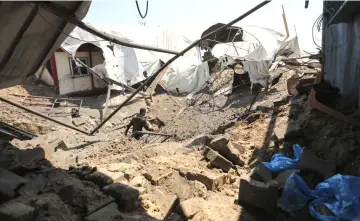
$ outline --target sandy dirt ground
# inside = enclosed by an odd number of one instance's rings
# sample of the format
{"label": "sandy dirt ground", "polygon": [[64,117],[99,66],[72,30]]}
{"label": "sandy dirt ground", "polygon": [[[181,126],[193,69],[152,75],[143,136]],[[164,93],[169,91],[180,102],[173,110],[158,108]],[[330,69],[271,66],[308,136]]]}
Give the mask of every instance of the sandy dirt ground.
{"label": "sandy dirt ground", "polygon": [[[297,73],[315,73],[314,69],[295,67],[288,71],[284,68],[279,68],[278,72],[283,72],[279,82],[265,91],[260,92],[250,112],[244,115],[255,96],[247,85],[238,92],[230,95],[214,95],[215,88],[210,89],[211,93],[203,91],[202,96],[194,95],[195,104],[190,106],[191,100],[181,96],[172,96],[165,93],[154,96],[148,113],[149,117],[158,117],[167,125],[159,131],[177,136],[162,143],[163,137],[157,136],[145,136],[139,141],[124,136],[124,127],[131,119],[127,117],[138,112],[139,107],[147,107],[145,101],[139,97],[120,111],[94,136],[88,136],[71,130],[18,109],[2,102],[0,120],[38,135],[35,139],[28,141],[13,140],[12,144],[21,149],[34,148],[37,144],[49,152],[47,158],[52,166],[67,171],[70,166],[77,167],[87,165],[113,178],[119,174],[117,182],[143,191],[140,197],[141,207],[128,214],[145,214],[161,221],[164,217],[163,202],[158,200],[156,193],[160,190],[167,196],[175,196],[181,202],[195,198],[202,198],[201,210],[195,213],[189,220],[237,221],[250,220],[264,220],[264,213],[246,209],[234,202],[238,199],[240,176],[246,175],[260,162],[269,161],[274,153],[285,150],[285,144],[278,147],[270,140],[275,128],[285,125],[291,120],[295,120],[305,134],[298,142],[312,151],[317,157],[333,161],[337,167],[337,172],[342,174],[359,175],[360,154],[359,154],[360,130],[348,124],[319,112],[306,109],[307,93],[293,97],[288,95],[286,80]],[[245,162],[244,166],[237,166],[226,172],[209,164],[202,154],[202,143],[191,143],[193,138],[203,134],[210,134],[229,122],[234,122],[224,133],[230,135],[230,141],[235,145],[242,146],[241,158]],[[81,129],[89,131],[102,121],[106,94],[92,97],[82,97],[83,103],[80,113]],[[18,95],[30,95],[56,97],[55,93],[46,86],[33,84],[31,81],[24,85],[1,90],[0,95],[19,102],[24,98]],[[224,184],[217,188],[209,188],[199,179],[190,179],[187,175],[189,171],[209,177],[224,176]],[[288,213],[279,209],[276,220],[311,220],[306,209],[297,213]],[[71,125],[73,120],[70,115],[71,107],[65,107],[61,105],[52,110],[51,116]],[[31,99],[22,103],[46,115],[52,106],[35,104],[39,100]],[[63,211],[74,210],[74,205],[65,204],[51,192],[48,198],[58,202]],[[113,93],[109,114],[125,97]],[[63,140],[68,148],[53,151],[47,150],[58,140]],[[349,114],[357,115],[345,102],[338,110]],[[228,85],[229,81],[223,75],[218,87]],[[91,195],[92,185],[87,183],[89,191]],[[66,182],[84,182],[74,179]],[[76,107],[75,101],[68,105]],[[75,212],[69,212],[70,216]]]}

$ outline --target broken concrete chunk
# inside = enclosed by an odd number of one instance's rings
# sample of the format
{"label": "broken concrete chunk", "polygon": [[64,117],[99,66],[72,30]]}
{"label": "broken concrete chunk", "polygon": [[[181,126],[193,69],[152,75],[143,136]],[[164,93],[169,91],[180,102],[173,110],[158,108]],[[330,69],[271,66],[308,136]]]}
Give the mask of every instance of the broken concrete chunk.
{"label": "broken concrete chunk", "polygon": [[114,201],[114,199],[109,196],[105,195],[99,191],[95,185],[90,183],[86,184],[82,185],[69,185],[62,188],[58,194],[62,200],[73,207],[77,213],[79,213],[83,215],[87,215],[92,213],[102,207]]}
{"label": "broken concrete chunk", "polygon": [[146,205],[146,201],[149,201],[154,203],[159,209],[159,213],[154,214],[153,216],[159,220],[163,220],[170,216],[173,212],[173,211],[177,206],[179,202],[176,195],[171,194],[167,194],[162,191],[159,189],[155,189],[152,193],[146,194],[142,196],[142,203]]}
{"label": "broken concrete chunk", "polygon": [[193,138],[185,143],[184,146],[188,148],[195,146],[204,145],[209,145],[212,140],[213,140],[215,136],[213,135],[205,135],[203,134],[198,136],[194,138]]}
{"label": "broken concrete chunk", "polygon": [[56,194],[50,193],[52,194],[43,194],[38,197],[38,198],[34,203],[36,210],[34,221],[40,220],[43,221],[77,221],[81,218],[80,217],[74,213],[68,205],[60,199],[60,197]]}
{"label": "broken concrete chunk", "polygon": [[212,140],[211,144],[210,142],[210,147],[214,150],[218,152],[224,157],[234,164],[235,165],[243,166],[244,165],[244,161],[241,159],[241,155],[239,151],[233,146],[231,142],[229,142],[230,137],[227,133],[227,135],[220,136]]}
{"label": "broken concrete chunk", "polygon": [[121,210],[125,212],[130,212],[136,209],[139,205],[138,201],[139,197],[139,191],[129,186],[119,183],[115,183],[108,186],[105,186],[103,189],[106,194],[108,194],[114,198],[120,209]]}
{"label": "broken concrete chunk", "polygon": [[122,220],[122,215],[120,211],[118,210],[118,206],[116,203],[112,203],[87,216],[84,220],[87,221],[111,221]]}
{"label": "broken concrete chunk", "polygon": [[282,189],[284,186],[287,180],[290,176],[292,173],[296,173],[300,172],[300,170],[294,169],[289,169],[291,170],[287,170],[279,172],[275,179],[274,180],[278,183],[279,189]]}
{"label": "broken concrete chunk", "polygon": [[3,221],[32,221],[34,216],[35,210],[34,208],[24,204],[17,202],[7,202],[9,203],[2,204],[0,207],[0,220]]}
{"label": "broken concrete chunk", "polygon": [[119,220],[126,221],[157,221],[157,220],[153,218],[148,216],[136,215],[127,215],[122,213],[118,210],[117,205],[116,203],[112,203],[91,214],[83,219],[86,221],[121,221]]}
{"label": "broken concrete chunk", "polygon": [[304,150],[300,157],[299,163],[297,165],[297,169],[309,171],[314,172],[320,175],[325,179],[327,179],[335,175],[336,171],[336,166],[334,163],[325,161],[321,159],[314,156],[310,151],[306,150]]}
{"label": "broken concrete chunk", "polygon": [[279,141],[291,140],[296,139],[303,136],[303,135],[302,131],[300,127],[297,123],[293,121],[289,121],[288,124],[284,124],[276,127],[274,129],[274,137]]}
{"label": "broken concrete chunk", "polygon": [[207,159],[215,166],[222,169],[224,172],[228,172],[232,167],[233,166],[232,163],[223,157],[217,152],[208,147],[207,146],[204,150],[203,154],[205,157]]}
{"label": "broken concrete chunk", "polygon": [[271,172],[265,167],[263,163],[260,163],[251,171],[250,176],[252,180],[254,180],[258,181],[265,182],[265,183],[271,180],[272,180],[273,176]]}
{"label": "broken concrete chunk", "polygon": [[4,200],[13,198],[15,195],[15,191],[19,186],[28,182],[27,180],[7,170],[0,168],[0,200]]}
{"label": "broken concrete chunk", "polygon": [[100,187],[102,188],[103,187],[112,184],[113,182],[112,178],[108,176],[103,173],[97,171],[95,172],[90,174],[84,177],[84,180],[90,181],[94,183]]}
{"label": "broken concrete chunk", "polygon": [[77,127],[85,124],[86,122],[83,118],[79,117],[80,118],[72,118],[72,122],[76,127],[77,125]]}
{"label": "broken concrete chunk", "polygon": [[220,149],[227,145],[230,139],[230,135],[229,134],[225,134],[225,135],[218,136],[216,137],[211,141],[209,146],[213,149],[216,150]]}
{"label": "broken concrete chunk", "polygon": [[155,185],[159,185],[159,184],[173,173],[173,170],[169,169],[165,169],[163,170],[156,168],[151,168],[153,169],[149,169],[144,175],[145,178],[151,182],[151,184]]}
{"label": "broken concrete chunk", "polygon": [[131,186],[138,187],[143,187],[146,182],[144,177],[140,175],[135,177],[130,181],[129,185],[130,184]]}
{"label": "broken concrete chunk", "polygon": [[47,183],[47,179],[41,174],[38,174],[35,178],[22,187],[18,192],[20,195],[24,196],[29,195],[33,195],[38,193],[45,187]]}
{"label": "broken concrete chunk", "polygon": [[226,174],[219,174],[207,171],[204,172],[195,170],[195,169],[190,170],[188,169],[184,169],[180,171],[179,170],[180,174],[181,175],[186,177],[186,179],[194,181],[198,181],[204,184],[208,190],[217,190],[221,188],[227,181],[228,179],[228,175]]}
{"label": "broken concrete chunk", "polygon": [[261,209],[272,215],[276,215],[277,211],[278,191],[278,187],[276,181],[271,180],[267,183],[265,183],[253,180],[245,179],[241,179],[240,182],[238,202],[241,204],[248,205]]}
{"label": "broken concrete chunk", "polygon": [[178,213],[180,213],[186,220],[191,219],[194,215],[203,210],[203,207],[205,203],[205,200],[201,198],[192,198],[185,201],[181,202],[177,209]]}

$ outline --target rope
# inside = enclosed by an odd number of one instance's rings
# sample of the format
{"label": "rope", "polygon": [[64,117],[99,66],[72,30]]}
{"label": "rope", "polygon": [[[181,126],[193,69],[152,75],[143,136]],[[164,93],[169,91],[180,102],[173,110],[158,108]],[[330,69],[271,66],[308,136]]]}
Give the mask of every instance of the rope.
{"label": "rope", "polygon": [[138,12],[141,18],[144,18],[142,19],[146,18],[148,11],[148,0],[147,0],[146,7],[146,11],[144,16],[143,16],[141,11],[137,0],[136,0],[136,4]]}

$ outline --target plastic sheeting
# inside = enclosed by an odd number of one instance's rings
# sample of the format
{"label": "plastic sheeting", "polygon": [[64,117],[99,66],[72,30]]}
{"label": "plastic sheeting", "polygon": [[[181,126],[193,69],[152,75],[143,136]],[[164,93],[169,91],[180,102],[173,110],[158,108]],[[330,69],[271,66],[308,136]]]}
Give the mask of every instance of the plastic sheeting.
{"label": "plastic sheeting", "polygon": [[284,170],[292,169],[296,168],[296,166],[299,161],[300,157],[304,150],[304,148],[297,144],[295,144],[294,146],[293,144],[294,159],[289,158],[287,157],[282,153],[277,153],[273,155],[271,161],[269,162],[263,162],[264,166],[268,168],[271,172],[276,173],[280,172]]}
{"label": "plastic sheeting", "polygon": [[[68,37],[62,45],[62,48],[74,56],[78,48],[83,44],[88,42],[102,49],[105,60],[105,64],[96,68],[98,70],[102,68],[102,73],[106,74],[109,78],[127,85],[133,85],[146,79],[144,72],[146,71],[148,77],[155,73],[161,66],[161,61],[167,62],[173,55],[162,53],[130,48],[118,45],[113,45],[113,51],[109,47],[110,43],[78,28],[70,34],[79,40]],[[207,64],[201,63],[201,55],[199,47],[195,47],[178,59],[174,61],[160,82],[168,91],[176,91],[174,84],[183,92],[190,92],[199,88],[197,85],[203,85],[210,76]],[[107,33],[130,42],[134,41],[140,44],[152,45],[157,47],[176,51],[180,51],[190,45],[192,42],[184,36],[178,34],[171,30],[158,27],[156,28],[134,27],[123,25],[118,26],[111,26],[104,29]],[[123,89],[118,86],[114,86],[114,89]]]}
{"label": "plastic sheeting", "polygon": [[[360,178],[353,176],[345,176],[338,174],[317,185],[315,190],[311,190],[302,179],[301,177],[293,173],[286,182],[281,200],[281,206],[284,210],[291,211],[300,209],[305,206],[310,199],[309,208],[310,214],[315,218],[322,221],[349,221],[360,220]],[[318,210],[322,207],[326,207],[331,213],[323,214]]]}

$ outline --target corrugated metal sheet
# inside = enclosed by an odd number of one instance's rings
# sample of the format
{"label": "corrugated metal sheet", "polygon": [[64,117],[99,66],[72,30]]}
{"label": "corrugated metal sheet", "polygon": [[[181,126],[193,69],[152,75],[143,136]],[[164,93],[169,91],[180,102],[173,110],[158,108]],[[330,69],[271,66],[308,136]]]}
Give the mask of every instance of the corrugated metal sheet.
{"label": "corrugated metal sheet", "polygon": [[[27,76],[34,74],[44,62],[49,59],[50,55],[57,49],[67,36],[61,32],[68,34],[76,27],[33,3],[16,1],[1,1],[0,6],[0,88],[4,88],[22,83]],[[91,3],[90,1],[61,1],[55,3],[69,10],[69,12],[74,14],[80,19],[84,18]]]}
{"label": "corrugated metal sheet", "polygon": [[344,23],[336,24],[325,27],[323,36],[324,40],[324,44],[323,46],[325,55],[324,64],[325,79],[330,81],[332,85],[338,87],[342,94],[350,96],[355,100],[359,99],[360,67],[360,12],[354,15],[351,20]]}

